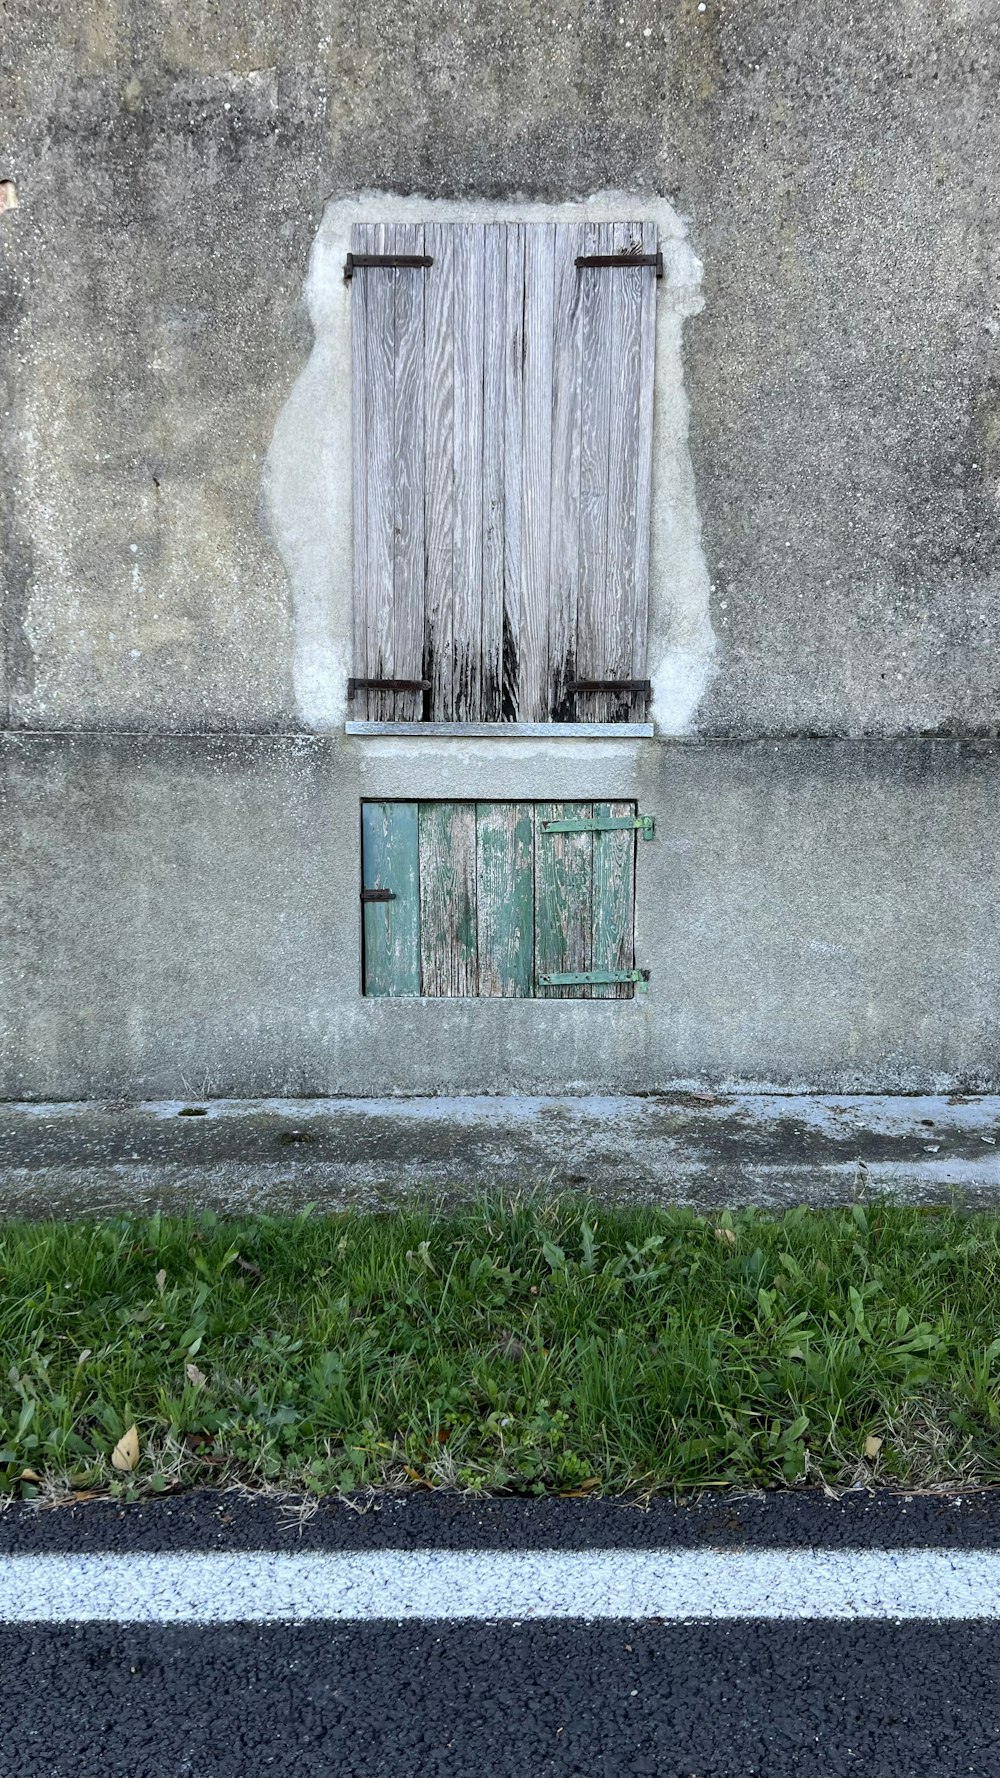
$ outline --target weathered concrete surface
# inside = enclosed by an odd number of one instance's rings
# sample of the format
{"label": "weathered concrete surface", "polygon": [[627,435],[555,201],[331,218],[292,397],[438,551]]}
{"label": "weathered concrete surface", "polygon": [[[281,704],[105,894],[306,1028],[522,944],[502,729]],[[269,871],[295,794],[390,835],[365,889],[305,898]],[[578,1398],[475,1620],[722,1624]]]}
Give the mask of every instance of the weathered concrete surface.
{"label": "weathered concrete surface", "polygon": [[120,1107],[73,1105],[0,1105],[0,1198],[4,1214],[53,1215],[212,1207],[222,1210],[325,1208],[387,1209],[421,1198],[460,1201],[482,1191],[581,1191],[622,1202],[684,1203],[707,1209],[726,1204],[835,1204],[885,1196],[917,1203],[978,1202],[1000,1190],[1000,1098],[698,1097],[683,1094],[640,1098],[494,1098],[157,1103]]}
{"label": "weathered concrete surface", "polygon": [[238,0],[208,9],[198,0],[10,0],[3,15],[0,176],[16,180],[20,204],[2,217],[6,692],[14,727],[294,728],[291,592],[260,508],[260,469],[276,417],[311,348],[300,292],[325,198],[371,187],[443,197],[566,199],[607,188],[669,195],[705,265],[705,311],[684,329],[692,448],[722,663],[696,718],[702,731],[736,733],[996,731],[1000,432],[995,255],[1000,166],[1000,16],[967,0],[786,0],[599,6],[500,0],[446,12],[416,0]]}
{"label": "weathered concrete surface", "polygon": [[441,744],[340,737],[44,737],[10,734],[0,739],[6,782],[0,877],[0,1099],[500,1093],[630,1093],[682,1086],[820,1091],[991,1091],[1000,1088],[1000,742],[588,743],[587,796],[633,799],[656,820],[656,838],[637,847],[636,959],[653,972],[648,993],[631,1001],[367,1000],[360,993],[358,813],[362,796],[559,799],[580,794],[580,763],[573,744],[474,740]]}

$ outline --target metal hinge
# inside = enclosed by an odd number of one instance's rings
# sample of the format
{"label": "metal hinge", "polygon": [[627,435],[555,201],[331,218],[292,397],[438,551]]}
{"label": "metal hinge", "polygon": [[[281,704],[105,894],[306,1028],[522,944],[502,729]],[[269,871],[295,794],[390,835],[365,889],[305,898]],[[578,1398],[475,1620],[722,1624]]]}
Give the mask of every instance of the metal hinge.
{"label": "metal hinge", "polygon": [[589,268],[654,267],[657,279],[662,279],[664,272],[662,250],[650,254],[628,251],[611,254],[578,255],[574,263],[578,269]]}
{"label": "metal hinge", "polygon": [[346,258],[344,272],[344,280],[350,282],[357,268],[384,268],[427,269],[433,264],[433,257],[428,255],[412,254],[355,254],[349,252]]}
{"label": "metal hinge", "polygon": [[540,823],[541,831],[545,833],[574,833],[637,830],[644,840],[652,840],[654,833],[654,816],[641,814],[633,816],[598,816],[586,818],[545,819]]}
{"label": "metal hinge", "polygon": [[432,682],[422,679],[397,679],[362,677],[350,677],[347,683],[347,694],[349,699],[353,699],[361,690],[370,690],[388,692],[413,692],[429,690]]}
{"label": "metal hinge", "polygon": [[652,684],[648,679],[603,680],[591,679],[573,679],[566,682],[566,690],[571,693],[604,692],[641,695],[648,701],[652,695]]}
{"label": "metal hinge", "polygon": [[640,991],[644,991],[650,977],[649,969],[634,969],[630,970],[598,970],[579,972],[551,972],[538,975],[537,979],[539,986],[556,987],[587,986],[607,986],[633,983],[638,985]]}
{"label": "metal hinge", "polygon": [[385,888],[361,889],[360,900],[364,903],[381,903],[388,902],[397,898],[395,892]]}

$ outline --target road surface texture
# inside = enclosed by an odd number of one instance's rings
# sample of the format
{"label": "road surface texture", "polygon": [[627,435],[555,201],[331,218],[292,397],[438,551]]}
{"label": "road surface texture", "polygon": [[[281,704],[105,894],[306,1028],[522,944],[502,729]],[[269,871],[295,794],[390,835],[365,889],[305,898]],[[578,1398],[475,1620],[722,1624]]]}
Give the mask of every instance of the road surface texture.
{"label": "road surface texture", "polygon": [[520,1502],[417,1496],[321,1506],[309,1517],[276,1501],[206,1493],[132,1507],[98,1503],[44,1511],[12,1505],[0,1517],[0,1778],[313,1778],[640,1778],[840,1778],[995,1778],[1000,1769],[1000,1496],[783,1495],[673,1507],[562,1500]]}

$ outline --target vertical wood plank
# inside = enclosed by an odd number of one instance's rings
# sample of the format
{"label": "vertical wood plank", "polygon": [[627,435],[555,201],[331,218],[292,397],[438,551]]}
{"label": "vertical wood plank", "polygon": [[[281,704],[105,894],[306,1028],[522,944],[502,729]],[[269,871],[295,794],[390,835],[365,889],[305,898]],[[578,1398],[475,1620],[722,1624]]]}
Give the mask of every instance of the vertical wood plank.
{"label": "vertical wood plank", "polygon": [[485,235],[483,225],[463,224],[454,228],[454,317],[455,341],[454,403],[455,502],[454,515],[453,715],[456,720],[480,720],[481,710],[483,510],[484,303]]}
{"label": "vertical wood plank", "polygon": [[420,902],[420,946],[422,993],[426,996],[474,996],[476,992],[476,807],[474,803],[425,802],[419,805]]}
{"label": "vertical wood plank", "polygon": [[[394,640],[393,617],[394,589],[394,463],[395,273],[379,268],[361,268],[356,275],[366,281],[367,353],[366,369],[367,387],[367,573],[366,612],[368,676],[377,678],[394,676]],[[368,714],[374,721],[392,718],[393,694],[368,693]],[[368,229],[370,253],[392,252],[390,227],[380,223]]]}
{"label": "vertical wood plank", "polygon": [[362,803],[362,882],[364,888],[389,888],[397,899],[384,903],[363,904],[364,988],[365,995],[397,997],[420,994],[420,954],[417,804],[400,802]]}
{"label": "vertical wood plank", "polygon": [[536,224],[525,227],[524,368],[522,423],[522,497],[518,720],[524,722],[546,721],[548,714],[548,642],[550,495],[552,425],[554,224]]}
{"label": "vertical wood plank", "polygon": [[[635,632],[638,619],[636,593],[637,490],[639,461],[639,421],[641,401],[641,327],[644,281],[655,276],[654,271],[633,267],[603,272],[611,290],[612,318],[610,353],[610,418],[606,584],[606,605],[602,638],[605,650],[603,676],[616,680],[631,676]],[[641,252],[643,231],[639,223],[616,223],[613,228],[613,253]],[[605,707],[605,721],[629,720],[633,702],[625,695],[608,694]]]}
{"label": "vertical wood plank", "polygon": [[[535,960],[536,982],[544,972],[588,971],[592,966],[592,941],[593,833],[544,834],[542,824],[546,819],[589,818],[592,812],[590,803],[536,803],[535,886]],[[592,991],[586,987],[544,987],[539,984],[536,989],[538,997],[589,998]]]}
{"label": "vertical wood plank", "polygon": [[[578,676],[587,679],[606,678],[606,639],[614,617],[609,608],[607,579],[609,450],[613,393],[611,383],[612,283],[623,274],[609,268],[586,268],[581,271],[580,526],[577,637]],[[606,224],[588,224],[584,251],[589,254],[613,252],[613,226]],[[576,711],[582,721],[605,721],[609,702],[605,694],[580,694]]]}
{"label": "vertical wood plank", "polygon": [[523,803],[478,803],[477,810],[478,994],[487,997],[531,997],[534,992],[534,842],[532,805]]}
{"label": "vertical wood plank", "polygon": [[[432,271],[400,268],[389,274],[395,287],[394,498],[394,529],[393,660],[395,678],[420,679],[422,667],[424,612],[424,302],[426,283]],[[422,225],[398,225],[394,228],[393,252],[416,255],[424,250]],[[419,720],[422,713],[422,694],[410,692],[386,696],[397,720]]]}
{"label": "vertical wood plank", "polygon": [[[642,272],[642,297],[639,327],[640,339],[639,445],[636,496],[635,591],[635,614],[630,677],[646,677],[647,646],[654,406],[657,284],[655,270],[649,268]],[[646,221],[642,230],[642,252],[655,253],[658,245],[656,223]],[[634,716],[640,720],[647,714],[645,705],[634,704]]]}
{"label": "vertical wood plank", "polygon": [[576,673],[576,632],[580,534],[580,392],[581,288],[586,274],[577,269],[574,258],[584,251],[585,232],[582,225],[556,225],[554,233],[553,412],[551,459],[550,554],[548,617],[548,711],[553,720],[575,720],[575,703],[565,686]]}
{"label": "vertical wood plank", "polygon": [[424,624],[423,676],[432,682],[428,702],[430,719],[444,722],[453,718],[452,668],[453,658],[453,564],[455,477],[454,424],[454,274],[453,229],[446,224],[425,225],[425,250],[435,262],[426,275],[425,306],[425,535],[426,569]]}
{"label": "vertical wood plank", "polygon": [[482,647],[481,720],[495,722],[502,718],[504,577],[504,421],[506,262],[506,227],[493,223],[484,229],[483,455],[482,472]]}
{"label": "vertical wood plank", "polygon": [[525,243],[525,225],[511,223],[505,227],[504,420],[504,574],[501,717],[503,721],[518,721],[519,705],[521,622],[523,433]]}
{"label": "vertical wood plank", "polygon": [[[367,483],[369,464],[367,421],[367,280],[359,273],[351,283],[353,501],[352,528],[353,568],[353,676],[369,677],[367,618]],[[362,253],[368,250],[368,228],[364,225],[354,225],[351,234],[351,252]],[[362,719],[368,715],[368,695],[362,694],[349,711],[349,715]]]}
{"label": "vertical wood plank", "polygon": [[[635,830],[595,832],[593,860],[593,923],[592,968],[610,970],[634,968],[634,885],[636,838]],[[593,804],[594,816],[632,816],[637,811],[631,801]],[[634,984],[594,986],[591,992],[594,998],[620,999],[634,997]]]}

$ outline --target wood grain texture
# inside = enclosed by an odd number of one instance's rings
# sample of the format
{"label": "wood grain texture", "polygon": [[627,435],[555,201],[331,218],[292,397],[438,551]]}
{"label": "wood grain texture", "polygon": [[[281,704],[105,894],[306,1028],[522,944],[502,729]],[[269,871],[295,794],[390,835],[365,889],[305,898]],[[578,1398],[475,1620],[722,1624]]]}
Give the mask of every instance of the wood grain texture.
{"label": "wood grain texture", "polygon": [[[425,464],[424,410],[425,357],[424,352],[424,299],[429,270],[399,268],[383,275],[394,281],[395,321],[393,595],[393,649],[394,677],[419,680],[422,674],[424,611],[424,496]],[[415,255],[424,251],[424,227],[399,224],[394,227],[392,252]],[[422,695],[418,692],[393,694],[395,720],[419,720],[422,714]]]}
{"label": "wood grain texture", "polygon": [[363,904],[363,974],[365,995],[395,997],[420,994],[419,864],[417,803],[410,802],[362,803],[362,887],[367,888],[389,888],[397,899],[384,903]]}
{"label": "wood grain texture", "polygon": [[[621,275],[616,269],[586,268],[580,270],[581,288],[580,498],[579,515],[580,536],[577,623],[577,671],[581,679],[607,678],[607,638],[614,622],[608,599],[607,561],[608,551],[608,492],[612,394],[611,379],[612,303],[613,281]],[[611,701],[605,694],[581,694],[576,709],[578,720],[607,721]],[[587,225],[585,253],[602,254],[613,252],[613,226],[606,224]]]}
{"label": "wood grain texture", "polygon": [[[636,835],[634,830],[595,832],[593,850],[593,915],[592,968],[610,970],[634,968],[634,891]],[[593,804],[593,816],[634,816],[637,806],[629,801]],[[634,983],[592,987],[593,998],[621,999],[634,997]]]}
{"label": "wood grain texture", "polygon": [[522,408],[521,517],[521,561],[518,666],[518,721],[540,721],[548,718],[548,637],[550,494],[552,415],[554,260],[555,225],[537,224],[525,229],[524,370]]}
{"label": "wood grain texture", "polygon": [[545,972],[585,971],[591,969],[592,939],[593,833],[544,834],[542,824],[547,819],[589,818],[592,812],[591,803],[539,803],[535,805],[535,976],[537,997],[558,998],[591,998],[592,990],[587,987],[543,987],[539,978]]}
{"label": "wood grain texture", "polygon": [[454,529],[455,497],[454,396],[455,355],[454,350],[454,229],[446,224],[425,225],[425,251],[434,258],[425,294],[425,525],[426,577],[424,601],[423,676],[432,682],[428,703],[431,718],[443,722],[454,717],[453,690]]}
{"label": "wood grain texture", "polygon": [[482,481],[482,632],[480,719],[491,723],[502,720],[504,581],[504,414],[506,314],[506,226],[495,224],[484,229],[484,309]]}
{"label": "wood grain texture", "polygon": [[550,557],[548,611],[548,711],[555,720],[574,720],[575,703],[566,686],[576,673],[577,594],[580,540],[581,420],[580,409],[582,284],[586,275],[575,266],[576,256],[585,251],[585,231],[583,225],[557,225],[554,232],[553,406],[550,493]]}
{"label": "wood grain texture", "polygon": [[481,712],[483,537],[484,318],[485,256],[485,228],[472,224],[456,225],[454,247],[455,292],[454,303],[454,449],[455,457],[453,635],[453,715],[456,720],[479,720]]}
{"label": "wood grain texture", "polygon": [[519,712],[519,668],[521,633],[523,422],[524,356],[525,225],[512,224],[505,227],[504,360],[504,570],[501,714],[503,721],[526,720]]}
{"label": "wood grain texture", "polygon": [[[638,468],[636,485],[635,610],[630,677],[645,677],[647,670],[647,648],[654,408],[657,283],[655,270],[643,271],[641,311],[640,317],[639,428]],[[642,229],[642,252],[655,253],[658,245],[656,224],[646,221]],[[632,704],[632,716],[641,719],[647,714],[646,705],[637,701]]]}
{"label": "wood grain texture", "polygon": [[478,993],[486,997],[531,997],[534,993],[534,813],[530,803],[478,803],[476,813],[477,835]]}
{"label": "wood grain texture", "polygon": [[[369,677],[394,677],[394,447],[395,321],[394,274],[379,268],[361,268],[356,274],[366,282],[366,426],[368,461],[366,520],[367,544],[366,624]],[[368,691],[368,715],[371,720],[392,720],[394,705],[392,694]],[[380,223],[369,228],[368,252],[383,254],[392,251],[390,226]]]}
{"label": "wood grain texture", "polygon": [[[637,614],[636,559],[641,355],[640,347],[643,282],[656,277],[652,269],[632,267],[603,272],[611,293],[610,389],[611,393],[608,463],[608,496],[606,590],[603,621],[604,675],[612,680],[631,677]],[[618,223],[612,229],[613,253],[641,252],[642,225]],[[629,698],[608,693],[605,720],[629,720],[633,706]]]}
{"label": "wood grain texture", "polygon": [[[353,502],[352,529],[353,567],[353,629],[354,643],[353,672],[358,678],[370,675],[367,624],[367,483],[369,459],[367,421],[367,281],[360,275],[351,285]],[[368,231],[365,225],[354,225],[351,234],[351,251],[358,254],[367,251]],[[366,692],[356,699],[348,712],[357,720],[368,720],[369,700]]]}
{"label": "wood grain texture", "polygon": [[419,805],[421,993],[430,997],[476,996],[477,990],[476,941],[477,914],[476,891],[477,856],[475,803],[424,802]]}

